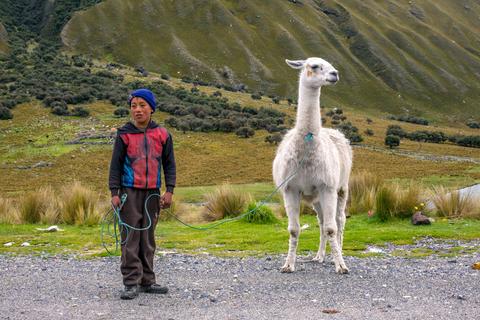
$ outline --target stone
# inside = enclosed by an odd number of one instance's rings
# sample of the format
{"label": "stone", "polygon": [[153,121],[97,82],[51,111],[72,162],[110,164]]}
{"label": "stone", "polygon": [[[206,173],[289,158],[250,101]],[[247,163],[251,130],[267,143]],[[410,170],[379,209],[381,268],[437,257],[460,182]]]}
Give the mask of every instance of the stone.
{"label": "stone", "polygon": [[431,223],[430,219],[426,216],[421,213],[423,212],[418,211],[416,212],[415,212],[411,219],[412,224],[415,225],[430,225]]}

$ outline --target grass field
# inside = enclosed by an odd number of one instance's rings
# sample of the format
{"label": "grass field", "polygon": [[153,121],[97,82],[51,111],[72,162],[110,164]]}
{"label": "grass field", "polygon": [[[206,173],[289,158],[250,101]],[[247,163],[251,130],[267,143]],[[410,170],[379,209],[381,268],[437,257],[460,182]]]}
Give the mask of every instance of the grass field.
{"label": "grass field", "polygon": [[[191,229],[174,222],[161,222],[157,227],[157,242],[160,250],[174,250],[179,252],[196,254],[205,252],[222,256],[234,256],[274,254],[286,253],[288,248],[287,220],[283,218],[278,224],[264,225],[251,224],[240,221],[228,223],[207,231],[200,231]],[[412,226],[408,220],[396,220],[386,223],[381,223],[371,220],[364,215],[358,215],[347,219],[344,244],[344,251],[345,255],[367,256],[372,254],[364,251],[368,245],[382,246],[387,243],[400,244],[411,244],[416,239],[427,236],[438,238],[467,240],[479,238],[480,221],[466,220],[438,220],[435,224],[428,226]],[[47,233],[36,230],[44,226],[34,225],[0,225],[0,244],[15,242],[11,247],[0,246],[0,253],[31,254],[75,254],[82,257],[103,256],[107,252],[101,247],[100,227],[89,227],[61,226],[64,231],[53,233]],[[309,254],[314,253],[318,250],[319,231],[315,216],[301,216],[301,224],[307,224],[311,227],[301,232],[298,250],[300,254]],[[429,254],[435,253],[444,255],[455,254],[455,252],[433,252]],[[29,242],[31,246],[25,247],[19,246],[24,242]],[[423,254],[419,251],[418,255],[413,253],[409,256],[417,256]]]}
{"label": "grass field", "polygon": [[[107,103],[99,102],[89,105],[91,116],[86,118],[54,116],[36,101],[14,108],[14,120],[0,121],[0,173],[6,183],[0,184],[0,194],[9,197],[14,197],[48,184],[58,189],[74,180],[78,180],[98,191],[107,194],[107,178],[112,144],[96,145],[92,144],[74,145],[66,144],[82,131],[108,134],[112,128],[122,125],[127,119],[113,117],[113,106]],[[226,182],[234,184],[264,183],[271,184],[271,164],[275,154],[276,146],[263,142],[268,132],[259,130],[251,139],[241,139],[233,134],[215,133],[180,132],[170,129],[173,135],[178,168],[178,189],[180,194],[183,187],[216,185]],[[372,115],[345,109],[347,121],[352,121],[362,134],[368,127],[374,131],[374,136],[363,135],[365,140],[362,144],[379,150],[354,147],[354,173],[365,169],[385,179],[415,179],[427,184],[448,181],[448,186],[459,186],[471,184],[480,181],[480,165],[471,162],[449,161],[426,161],[400,155],[382,146],[386,128],[390,124],[399,124],[408,131],[425,129],[470,135],[479,134],[476,130],[455,123],[447,125],[443,123],[433,128],[387,120],[385,114]],[[420,143],[403,140],[398,150],[422,154],[461,156],[480,161],[480,149],[464,148],[450,144],[438,144]],[[265,97],[259,101],[252,100],[249,95],[223,92],[232,101],[239,101],[243,104],[256,107],[269,106],[286,112],[289,118],[294,119],[294,108],[283,101],[278,106]],[[154,119],[161,123],[168,115],[160,112],[154,114]],[[202,87],[202,91],[211,93],[212,88]],[[32,167],[42,162],[47,166]],[[328,104],[323,112],[333,107]],[[173,86],[181,85],[175,79]],[[369,125],[367,117],[373,121]]]}

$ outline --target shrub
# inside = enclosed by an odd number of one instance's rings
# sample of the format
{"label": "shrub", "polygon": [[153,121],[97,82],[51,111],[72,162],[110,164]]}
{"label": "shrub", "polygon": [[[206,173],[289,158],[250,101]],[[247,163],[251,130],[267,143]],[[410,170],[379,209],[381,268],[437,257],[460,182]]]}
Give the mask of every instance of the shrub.
{"label": "shrub", "polygon": [[252,137],[255,133],[256,132],[252,129],[248,127],[240,127],[240,128],[236,130],[235,134],[240,137],[243,138],[247,138]]}
{"label": "shrub", "polygon": [[282,141],[283,137],[281,134],[277,133],[274,133],[276,134],[266,136],[265,138],[265,142],[276,145]]}
{"label": "shrub", "polygon": [[71,114],[71,115],[75,116],[84,117],[88,117],[90,115],[90,111],[84,107],[82,106],[75,106],[72,111]]}
{"label": "shrub", "polygon": [[280,98],[277,96],[276,96],[272,98],[272,100],[275,104],[279,104],[280,102]]}
{"label": "shrub", "polygon": [[429,126],[429,121],[423,118],[413,116],[409,115],[405,115],[397,116],[392,115],[388,117],[388,119],[411,123],[423,125]]}
{"label": "shrub", "polygon": [[387,135],[385,138],[385,145],[392,149],[399,146],[400,144],[400,137],[399,137],[395,135]]}
{"label": "shrub", "polygon": [[10,109],[6,108],[7,107],[0,106],[0,120],[5,120],[12,119],[13,117],[12,113],[11,113]]}
{"label": "shrub", "polygon": [[121,107],[114,109],[114,115],[120,117],[126,117],[130,114],[130,110],[126,108],[122,107]]}
{"label": "shrub", "polygon": [[469,127],[475,129],[480,129],[480,123],[478,121],[470,120],[465,124]]}
{"label": "shrub", "polygon": [[170,78],[171,77],[167,74],[161,74],[161,79],[165,80],[169,80]]}
{"label": "shrub", "polygon": [[394,135],[399,137],[400,138],[404,138],[407,136],[407,132],[397,125],[389,125],[387,128],[386,135]]}
{"label": "shrub", "polygon": [[260,100],[262,99],[262,95],[258,93],[253,93],[255,94],[251,94],[251,98],[255,100]]}
{"label": "shrub", "polygon": [[251,223],[262,224],[269,224],[277,222],[278,220],[273,213],[273,212],[268,206],[254,202],[253,202],[248,205],[246,210],[246,214],[243,219],[247,222]]}
{"label": "shrub", "polygon": [[368,129],[365,130],[364,133],[369,136],[373,136],[374,135],[374,131],[373,130],[368,128]]}
{"label": "shrub", "polygon": [[205,210],[203,214],[206,221],[212,221],[219,220],[228,217],[234,217],[240,215],[244,210],[250,197],[242,192],[234,190],[231,186],[226,184],[219,187],[213,192],[206,195],[206,201]]}
{"label": "shrub", "polygon": [[99,197],[98,197],[96,192],[83,186],[80,182],[76,181],[71,185],[66,187],[61,198],[61,205],[62,211],[61,220],[66,224],[89,225],[93,225],[98,224],[101,218],[101,214],[98,210]]}

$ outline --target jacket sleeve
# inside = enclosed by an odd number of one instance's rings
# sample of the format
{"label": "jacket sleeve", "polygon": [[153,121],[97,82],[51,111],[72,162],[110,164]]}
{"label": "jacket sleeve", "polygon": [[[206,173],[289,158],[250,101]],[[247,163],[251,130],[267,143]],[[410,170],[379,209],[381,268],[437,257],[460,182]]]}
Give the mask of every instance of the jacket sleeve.
{"label": "jacket sleeve", "polygon": [[109,177],[109,187],[112,196],[119,194],[119,190],[121,187],[121,181],[126,153],[126,146],[118,133],[115,140],[114,145],[110,166]]}
{"label": "jacket sleeve", "polygon": [[174,155],[173,145],[173,141],[172,137],[169,133],[168,137],[163,147],[162,156],[162,165],[164,173],[165,179],[166,191],[173,193],[176,183],[176,165]]}

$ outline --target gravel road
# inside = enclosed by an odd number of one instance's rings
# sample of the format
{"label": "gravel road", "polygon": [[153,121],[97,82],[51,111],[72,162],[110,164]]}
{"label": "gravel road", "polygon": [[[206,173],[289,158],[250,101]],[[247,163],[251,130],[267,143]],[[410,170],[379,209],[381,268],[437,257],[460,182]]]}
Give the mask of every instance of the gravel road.
{"label": "gravel road", "polygon": [[[260,319],[456,319],[480,319],[480,271],[472,269],[472,264],[480,260],[480,252],[450,258],[432,256],[421,259],[394,258],[386,253],[384,257],[361,258],[345,257],[350,270],[348,275],[336,275],[330,262],[323,264],[308,262],[297,263],[297,272],[290,274],[281,274],[278,270],[283,262],[284,256],[266,256],[262,258],[220,258],[207,255],[190,256],[179,254],[158,255],[155,267],[159,282],[170,286],[169,294],[162,296],[143,294],[133,301],[123,301],[118,298],[121,285],[118,257],[83,260],[72,257],[44,257],[0,255],[0,318],[5,319]],[[432,246],[442,246],[435,242]],[[480,240],[472,243],[478,245]]]}

